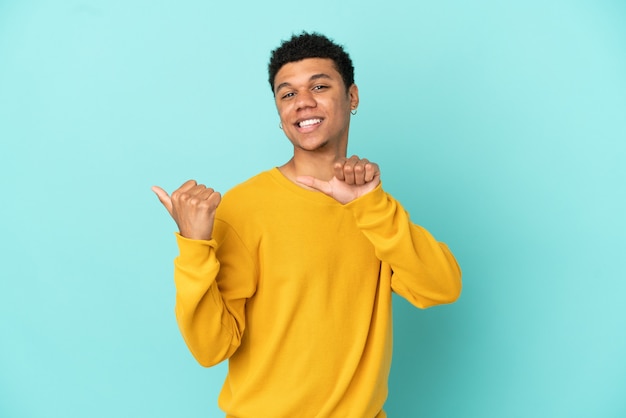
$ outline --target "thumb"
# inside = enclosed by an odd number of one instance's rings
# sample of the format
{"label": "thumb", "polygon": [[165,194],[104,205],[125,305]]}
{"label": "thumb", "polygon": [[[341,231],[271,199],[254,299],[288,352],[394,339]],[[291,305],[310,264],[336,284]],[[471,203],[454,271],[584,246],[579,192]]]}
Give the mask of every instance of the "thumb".
{"label": "thumb", "polygon": [[332,194],[332,187],[330,182],[321,180],[311,176],[299,176],[295,178],[297,182],[304,185],[319,191],[325,194],[330,195]]}
{"label": "thumb", "polygon": [[166,191],[160,187],[158,186],[153,186],[151,189],[157,196],[159,200],[170,214],[171,216],[172,214],[172,202],[170,197]]}

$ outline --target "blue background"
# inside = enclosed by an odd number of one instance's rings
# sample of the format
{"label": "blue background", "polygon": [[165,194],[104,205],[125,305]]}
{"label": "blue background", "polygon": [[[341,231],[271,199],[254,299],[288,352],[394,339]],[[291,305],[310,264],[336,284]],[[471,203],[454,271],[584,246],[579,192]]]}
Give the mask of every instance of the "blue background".
{"label": "blue background", "polygon": [[352,125],[350,151],[380,163],[386,190],[402,202],[413,218],[452,248],[464,271],[464,292],[457,304],[420,311],[396,297],[394,358],[387,409],[391,417],[626,417],[626,270],[624,266],[626,195],[626,4],[622,1],[385,1],[262,2],[74,0],[64,1],[0,0],[0,417],[221,417],[216,402],[226,366],[204,369],[194,362],[178,332],[173,313],[172,259],[176,255],[174,225],[149,188],[156,183],[171,191],[190,177],[224,191],[260,171],[287,161],[292,150],[280,130],[265,70],[270,51],[294,32],[316,29],[346,46],[354,61],[362,103]]}

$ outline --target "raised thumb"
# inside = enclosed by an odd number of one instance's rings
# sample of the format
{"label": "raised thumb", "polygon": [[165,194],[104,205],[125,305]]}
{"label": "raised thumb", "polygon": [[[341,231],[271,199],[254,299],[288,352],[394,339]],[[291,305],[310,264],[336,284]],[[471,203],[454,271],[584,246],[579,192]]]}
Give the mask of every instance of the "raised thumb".
{"label": "raised thumb", "polygon": [[157,196],[159,200],[163,205],[169,213],[171,216],[172,214],[172,202],[170,197],[166,191],[160,187],[158,186],[153,186],[151,189]]}

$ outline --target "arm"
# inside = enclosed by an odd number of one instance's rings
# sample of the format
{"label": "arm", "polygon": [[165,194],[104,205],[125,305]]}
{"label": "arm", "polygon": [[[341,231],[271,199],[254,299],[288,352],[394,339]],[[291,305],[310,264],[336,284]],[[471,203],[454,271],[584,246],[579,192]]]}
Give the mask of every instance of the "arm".
{"label": "arm", "polygon": [[217,240],[189,240],[177,233],[177,241],[180,252],[174,263],[174,279],[176,287],[176,299],[175,312],[180,331],[190,351],[199,363],[208,367],[216,364],[230,357],[240,345],[245,327],[245,302],[254,292],[254,267],[252,261],[236,236],[224,225],[216,221],[216,236],[219,236],[220,252],[225,251],[220,263],[217,258]]}
{"label": "arm", "polygon": [[374,246],[377,257],[382,261],[390,265],[393,272],[392,279],[392,289],[417,307],[424,308],[440,304],[454,302],[459,296],[462,288],[461,271],[454,257],[446,245],[438,242],[427,230],[411,222],[407,213],[398,202],[385,192],[379,184],[373,191],[351,202],[347,205],[352,211],[359,227]]}
{"label": "arm", "polygon": [[392,289],[415,305],[422,308],[455,301],[461,293],[461,272],[456,261],[446,245],[438,242],[423,228],[411,223],[409,216],[399,203],[383,191],[380,182],[380,171],[378,165],[356,156],[336,162],[334,167],[335,175],[330,181],[324,181],[310,177],[298,177],[301,183],[314,188],[332,197],[352,210],[358,225],[374,246],[377,257],[392,268]]}
{"label": "arm", "polygon": [[[228,233],[228,228],[215,220],[216,209],[221,200],[221,196],[212,190],[193,181],[188,181],[170,196],[161,188],[154,186],[153,190],[179,227],[180,233],[176,235],[180,254],[175,260],[174,277],[176,288],[176,301],[175,312],[181,333],[189,349],[199,363],[205,366],[214,365],[229,357],[239,347],[245,326],[245,301],[247,296],[251,294],[251,274],[244,273],[254,271],[249,268],[250,259],[244,256],[237,265],[239,271],[232,272],[233,264],[227,256],[225,266],[221,265],[216,256],[218,241],[212,238],[214,233],[219,236],[220,245],[236,256],[242,254],[236,236],[231,237]],[[229,280],[221,280],[229,273]]]}

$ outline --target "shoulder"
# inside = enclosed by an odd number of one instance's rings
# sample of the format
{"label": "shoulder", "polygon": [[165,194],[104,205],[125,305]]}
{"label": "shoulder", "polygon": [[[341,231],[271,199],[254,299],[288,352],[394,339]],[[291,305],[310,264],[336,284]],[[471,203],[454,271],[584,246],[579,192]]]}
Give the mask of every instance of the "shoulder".
{"label": "shoulder", "polygon": [[262,172],[235,186],[225,193],[219,206],[217,212],[217,218],[221,219],[229,223],[239,218],[243,217],[250,218],[251,214],[256,213],[259,207],[263,207],[263,203],[272,197],[276,193],[277,185],[274,179],[273,169]]}
{"label": "shoulder", "polygon": [[224,194],[217,209],[214,235],[218,241],[222,243],[226,240],[228,235],[233,234],[248,245],[252,245],[257,240],[266,216],[271,200],[276,193],[276,186],[271,174],[272,170],[268,170],[260,173],[235,186]]}
{"label": "shoulder", "polygon": [[271,191],[274,186],[274,182],[272,180],[272,170],[268,170],[262,172],[235,186],[226,192],[223,197],[223,201],[228,204],[231,201],[235,201],[239,202],[243,199],[255,198]]}

